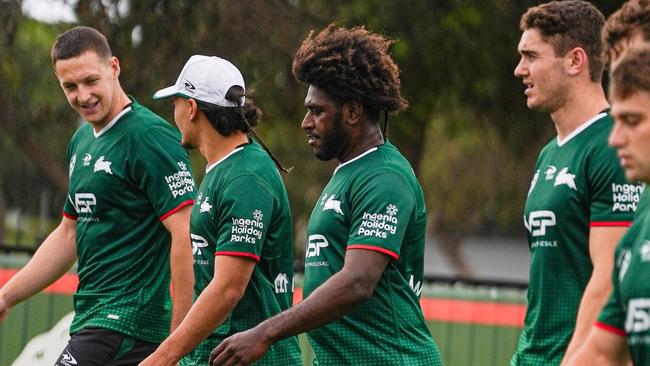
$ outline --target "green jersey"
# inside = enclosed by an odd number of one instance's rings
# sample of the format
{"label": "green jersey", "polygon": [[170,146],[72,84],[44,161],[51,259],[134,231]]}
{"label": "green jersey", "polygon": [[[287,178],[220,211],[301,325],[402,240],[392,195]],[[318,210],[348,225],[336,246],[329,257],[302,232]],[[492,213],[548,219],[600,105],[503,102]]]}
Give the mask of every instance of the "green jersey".
{"label": "green jersey", "polygon": [[422,287],[426,216],[426,211],[422,190],[409,163],[391,143],[386,143],[338,166],[313,210],[308,225],[308,245],[306,250],[304,292],[306,297],[343,268],[346,249],[362,249],[382,252],[393,259],[386,267],[371,297],[340,319],[307,333],[319,365],[441,365],[439,352],[426,326],[419,303]]}
{"label": "green jersey", "polygon": [[[219,161],[208,166],[191,214],[191,237],[194,257],[195,279],[195,293],[197,297],[208,285],[214,277],[215,256],[223,255],[245,257],[257,262],[248,285],[243,296],[223,323],[191,353],[182,360],[181,365],[207,365],[211,351],[228,336],[254,327],[266,319],[291,307],[293,295],[293,235],[288,197],[279,172],[268,154],[255,141],[239,147]],[[274,344],[256,364],[261,365],[302,365],[297,337],[291,337]]]}
{"label": "green jersey", "polygon": [[613,123],[607,113],[600,113],[582,125],[562,141],[554,139],[544,147],[538,159],[525,207],[524,222],[527,232],[531,255],[528,303],[524,329],[519,342],[518,350],[511,361],[511,365],[558,365],[562,359],[574,330],[580,301],[593,269],[589,254],[589,233],[592,226],[629,226],[638,202],[639,187],[626,181],[624,173],[617,160],[615,150],[607,146],[607,139]]}
{"label": "green jersey", "polygon": [[97,134],[87,122],[77,130],[68,147],[70,181],[64,211],[65,216],[76,220],[76,238],[79,284],[74,300],[75,317],[71,326],[71,335],[86,327],[98,327],[116,331],[144,341],[159,343],[168,335],[171,318],[169,253],[172,238],[161,222],[182,207],[194,202],[194,183],[190,172],[187,152],[180,147],[180,134],[172,126],[143,106],[134,101]]}
{"label": "green jersey", "polygon": [[650,214],[648,216],[650,199],[647,192],[643,192],[636,216],[632,225],[617,247],[615,264],[612,276],[613,288],[609,299],[602,311],[596,324],[600,328],[626,337],[632,360],[635,365],[645,365],[650,363]]}

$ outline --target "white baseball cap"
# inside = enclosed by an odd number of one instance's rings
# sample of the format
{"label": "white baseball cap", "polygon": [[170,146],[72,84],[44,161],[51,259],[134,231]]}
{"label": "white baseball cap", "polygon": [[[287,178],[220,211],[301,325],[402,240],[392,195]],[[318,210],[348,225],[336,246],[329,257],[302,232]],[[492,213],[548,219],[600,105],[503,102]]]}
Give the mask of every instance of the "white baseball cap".
{"label": "white baseball cap", "polygon": [[[157,91],[153,96],[154,99],[161,99],[173,96],[178,96],[190,98],[224,107],[236,107],[237,105],[225,98],[227,91],[233,86],[241,86],[245,91],[245,86],[242,74],[233,64],[226,60],[215,56],[193,55],[185,64],[175,84]],[[245,99],[242,95],[241,101],[241,105],[244,105]]]}

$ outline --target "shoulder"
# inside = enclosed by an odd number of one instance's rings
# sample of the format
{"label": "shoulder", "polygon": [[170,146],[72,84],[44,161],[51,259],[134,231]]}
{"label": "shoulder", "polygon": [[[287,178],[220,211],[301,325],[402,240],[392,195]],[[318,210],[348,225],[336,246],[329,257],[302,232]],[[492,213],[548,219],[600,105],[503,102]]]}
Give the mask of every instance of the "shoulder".
{"label": "shoulder", "polygon": [[130,134],[137,140],[147,135],[170,135],[174,136],[179,135],[179,132],[167,121],[144,106],[134,101],[131,107],[132,108],[131,112],[125,115],[125,122],[127,122]]}

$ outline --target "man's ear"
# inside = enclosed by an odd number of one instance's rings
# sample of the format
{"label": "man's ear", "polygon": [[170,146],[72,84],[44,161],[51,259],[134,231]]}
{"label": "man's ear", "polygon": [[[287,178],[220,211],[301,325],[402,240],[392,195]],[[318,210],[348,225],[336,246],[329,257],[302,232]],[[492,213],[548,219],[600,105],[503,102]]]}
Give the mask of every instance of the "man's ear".
{"label": "man's ear", "polygon": [[112,56],[109,60],[109,64],[111,68],[114,79],[118,79],[121,71],[119,61],[116,56]]}
{"label": "man's ear", "polygon": [[198,104],[195,99],[191,98],[190,98],[188,99],[187,99],[190,105],[190,108],[189,113],[190,111],[189,120],[191,122],[193,122],[197,120],[199,112],[199,109]]}
{"label": "man's ear", "polygon": [[356,101],[350,101],[344,103],[342,109],[342,117],[345,124],[351,125],[355,125],[359,123],[361,119],[363,112],[363,106],[360,102]]}
{"label": "man's ear", "polygon": [[582,47],[576,47],[566,53],[564,65],[569,75],[573,76],[578,74],[586,69],[588,73],[589,63],[588,57],[585,51]]}

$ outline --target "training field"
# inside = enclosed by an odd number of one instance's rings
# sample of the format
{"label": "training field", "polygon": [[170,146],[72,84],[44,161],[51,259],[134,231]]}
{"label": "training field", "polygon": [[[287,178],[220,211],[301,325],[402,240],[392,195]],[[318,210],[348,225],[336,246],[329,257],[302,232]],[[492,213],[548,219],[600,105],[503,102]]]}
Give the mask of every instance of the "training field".
{"label": "training field", "polygon": [[[454,366],[465,366],[476,365],[487,366],[506,365],[515,349],[523,321],[525,293],[520,290],[456,285],[452,286],[429,284],[423,290],[421,304],[430,330],[442,353],[445,365]],[[0,366],[10,366],[27,343],[34,337],[49,330],[64,316],[72,311],[72,300],[71,295],[76,285],[76,274],[69,273],[43,293],[15,307],[9,317],[0,327]],[[312,354],[305,337],[301,335],[301,344],[305,364],[310,364]],[[15,273],[15,269],[0,268],[0,287]],[[296,287],[296,298],[300,297],[300,288]]]}

